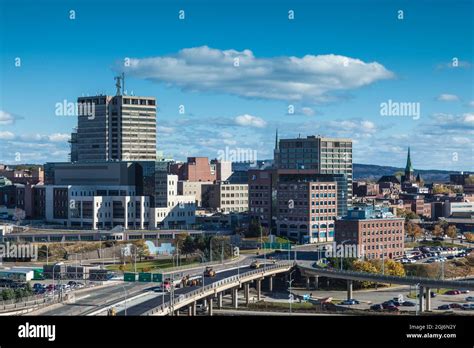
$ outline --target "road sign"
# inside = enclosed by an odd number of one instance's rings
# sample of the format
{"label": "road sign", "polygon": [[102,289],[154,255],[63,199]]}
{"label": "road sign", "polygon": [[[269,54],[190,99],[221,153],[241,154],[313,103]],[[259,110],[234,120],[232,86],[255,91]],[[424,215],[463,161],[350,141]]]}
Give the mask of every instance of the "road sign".
{"label": "road sign", "polygon": [[152,280],[152,274],[150,273],[140,272],[138,275],[138,281],[141,282],[151,282]]}
{"label": "road sign", "polygon": [[163,280],[163,274],[161,273],[153,273],[152,276],[152,282],[162,282]]}
{"label": "road sign", "polygon": [[135,273],[124,273],[124,281],[126,281],[135,282],[137,277],[137,274]]}
{"label": "road sign", "polygon": [[263,243],[263,247],[266,249],[282,249],[287,250],[291,249],[291,244],[289,243]]}

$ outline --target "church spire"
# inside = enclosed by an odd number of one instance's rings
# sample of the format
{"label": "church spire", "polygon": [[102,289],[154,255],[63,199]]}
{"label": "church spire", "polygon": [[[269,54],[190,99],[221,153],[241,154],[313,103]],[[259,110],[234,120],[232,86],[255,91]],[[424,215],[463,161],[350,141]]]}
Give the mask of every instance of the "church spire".
{"label": "church spire", "polygon": [[411,161],[410,151],[410,147],[408,147],[408,153],[406,166],[405,171],[406,175],[408,173],[413,173],[414,170],[413,169]]}

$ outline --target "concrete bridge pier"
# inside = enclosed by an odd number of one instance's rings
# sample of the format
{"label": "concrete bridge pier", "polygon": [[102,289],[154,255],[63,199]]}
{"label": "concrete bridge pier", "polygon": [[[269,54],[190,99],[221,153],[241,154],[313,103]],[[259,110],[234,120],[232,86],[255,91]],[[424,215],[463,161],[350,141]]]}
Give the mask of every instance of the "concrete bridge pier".
{"label": "concrete bridge pier", "polygon": [[348,300],[354,298],[352,297],[353,295],[353,281],[351,280],[347,280],[347,298]]}
{"label": "concrete bridge pier", "polygon": [[250,289],[250,285],[249,283],[245,283],[244,285],[244,289],[245,301],[247,306],[249,305],[250,295],[249,291]]}
{"label": "concrete bridge pier", "polygon": [[263,279],[257,279],[256,282],[257,297],[257,301],[260,301],[261,295],[261,280]]}
{"label": "concrete bridge pier", "polygon": [[188,305],[188,313],[187,315],[189,316],[193,316],[193,305],[191,304],[192,305]]}
{"label": "concrete bridge pier", "polygon": [[430,292],[431,292],[429,287],[426,287],[425,296],[425,310],[427,311],[431,311],[431,297]]}
{"label": "concrete bridge pier", "polygon": [[232,303],[234,308],[237,309],[238,307],[238,289],[237,287],[232,289]]}
{"label": "concrete bridge pier", "polygon": [[310,276],[306,277],[306,289],[309,290],[310,290],[310,277],[308,277]]}
{"label": "concrete bridge pier", "polygon": [[208,315],[211,316],[213,315],[213,301],[212,297],[208,299]]}
{"label": "concrete bridge pier", "polygon": [[221,309],[223,305],[223,292],[221,292],[217,294],[217,305],[219,309]]}
{"label": "concrete bridge pier", "polygon": [[204,308],[208,306],[208,302],[207,304],[208,300],[205,298],[201,301],[203,302],[203,306]]}
{"label": "concrete bridge pier", "polygon": [[268,279],[268,287],[270,292],[274,291],[273,290],[273,280],[274,276],[272,275],[273,276],[269,276]]}
{"label": "concrete bridge pier", "polygon": [[424,288],[423,286],[419,286],[419,294],[418,292],[419,300],[419,311],[421,314],[424,310],[423,302]]}
{"label": "concrete bridge pier", "polygon": [[314,279],[314,286],[315,290],[317,290],[319,286],[319,276],[315,276]]}

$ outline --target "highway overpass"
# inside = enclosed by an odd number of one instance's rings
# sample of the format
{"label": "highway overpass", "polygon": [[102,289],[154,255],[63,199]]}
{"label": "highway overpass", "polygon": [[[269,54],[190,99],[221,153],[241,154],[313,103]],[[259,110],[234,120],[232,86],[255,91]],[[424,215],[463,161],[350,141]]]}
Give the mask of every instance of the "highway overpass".
{"label": "highway overpass", "polygon": [[[402,277],[362,272],[346,271],[316,267],[305,264],[298,264],[297,266],[300,270],[302,276],[306,277],[308,285],[312,276],[314,279],[315,287],[318,288],[318,282],[319,276],[347,280],[347,299],[352,299],[352,293],[353,281],[368,281],[376,283],[389,284],[395,284],[416,286],[419,291],[419,305],[420,311],[427,310],[431,310],[431,298],[430,291],[434,288],[446,288],[451,289],[474,290],[474,281],[446,280],[440,280],[427,278],[406,276]],[[425,308],[423,305],[423,300],[425,303]]]}

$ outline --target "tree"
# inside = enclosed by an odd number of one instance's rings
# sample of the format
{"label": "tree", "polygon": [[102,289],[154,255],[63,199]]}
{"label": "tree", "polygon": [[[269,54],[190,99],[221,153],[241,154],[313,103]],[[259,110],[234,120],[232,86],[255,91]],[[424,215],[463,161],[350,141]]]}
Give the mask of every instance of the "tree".
{"label": "tree", "polygon": [[444,231],[440,224],[436,224],[434,227],[432,234],[437,237],[439,237],[443,235]]}
{"label": "tree", "polygon": [[466,232],[465,234],[464,232],[464,235],[467,241],[472,242],[474,242],[474,233],[470,232]]}
{"label": "tree", "polygon": [[393,260],[389,259],[390,260],[385,260],[384,264],[384,268],[385,274],[394,276],[403,277],[406,275],[405,270],[402,264]]}
{"label": "tree", "polygon": [[144,240],[139,240],[134,243],[134,251],[135,255],[139,257],[139,261],[142,261],[142,258],[148,256],[149,256],[150,252],[147,245]]}
{"label": "tree", "polygon": [[2,298],[5,302],[5,300],[10,300],[15,298],[15,293],[13,289],[9,288],[4,290],[1,293]]}
{"label": "tree", "polygon": [[[378,271],[374,264],[368,261],[356,260],[352,263],[352,269],[356,271],[370,273],[377,273]],[[365,288],[373,286],[375,284],[374,282],[366,281],[361,281],[360,283],[361,287]]]}
{"label": "tree", "polygon": [[260,237],[262,234],[263,236],[263,230],[261,225],[257,219],[252,219],[249,224],[248,230],[246,236],[247,237]]}
{"label": "tree", "polygon": [[192,253],[196,250],[196,246],[195,239],[189,235],[187,235],[183,243],[181,248],[181,252],[185,255],[191,254]]}
{"label": "tree", "polygon": [[451,238],[453,244],[455,238],[457,237],[457,230],[455,226],[456,225],[449,225],[446,229],[446,235],[450,238]]}
{"label": "tree", "polygon": [[411,237],[413,241],[421,236],[423,232],[421,228],[418,224],[413,223],[409,221],[406,224],[406,232],[407,236]]}
{"label": "tree", "polygon": [[401,208],[397,208],[396,211],[397,216],[404,218],[405,218],[406,222],[407,222],[412,219],[418,219],[419,217],[418,215],[410,210],[405,209]]}

